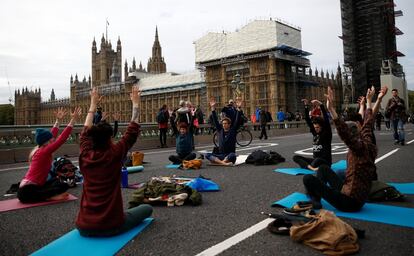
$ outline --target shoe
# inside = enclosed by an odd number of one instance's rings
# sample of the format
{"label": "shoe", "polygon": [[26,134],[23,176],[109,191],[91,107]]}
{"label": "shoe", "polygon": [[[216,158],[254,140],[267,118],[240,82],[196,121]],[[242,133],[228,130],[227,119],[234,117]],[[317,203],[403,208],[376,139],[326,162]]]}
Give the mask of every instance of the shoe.
{"label": "shoe", "polygon": [[404,146],[406,144],[404,143],[406,142],[402,141],[400,142],[401,146]]}
{"label": "shoe", "polygon": [[268,137],[264,138],[266,140],[269,138],[266,138]]}
{"label": "shoe", "polygon": [[398,139],[397,141],[396,139],[394,142],[394,145],[398,145],[399,143]]}

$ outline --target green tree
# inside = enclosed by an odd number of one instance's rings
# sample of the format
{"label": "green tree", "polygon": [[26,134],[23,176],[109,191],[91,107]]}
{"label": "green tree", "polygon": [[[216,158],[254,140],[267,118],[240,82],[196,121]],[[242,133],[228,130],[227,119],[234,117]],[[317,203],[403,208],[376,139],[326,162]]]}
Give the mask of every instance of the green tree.
{"label": "green tree", "polygon": [[410,91],[409,89],[408,93],[409,109],[410,113],[414,113],[414,91]]}
{"label": "green tree", "polygon": [[14,106],[10,104],[1,104],[0,107],[0,125],[13,125],[14,123]]}

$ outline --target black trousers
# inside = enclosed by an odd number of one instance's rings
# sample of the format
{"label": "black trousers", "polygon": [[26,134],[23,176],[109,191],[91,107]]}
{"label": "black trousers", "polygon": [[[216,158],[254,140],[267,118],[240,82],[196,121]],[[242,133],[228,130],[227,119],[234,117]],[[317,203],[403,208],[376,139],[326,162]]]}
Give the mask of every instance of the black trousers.
{"label": "black trousers", "polygon": [[262,139],[264,137],[266,139],[268,138],[266,130],[266,124],[262,124],[261,127],[261,133],[259,138]]}
{"label": "black trousers", "polygon": [[160,135],[160,140],[161,146],[166,146],[166,142],[167,132],[168,128],[159,128],[160,133],[159,137]]}
{"label": "black trousers", "polygon": [[52,179],[48,181],[42,186],[31,184],[26,185],[18,189],[17,196],[19,200],[23,203],[29,203],[42,202],[56,195],[66,192],[69,188],[68,184],[62,183],[56,178],[52,178]]}
{"label": "black trousers", "polygon": [[310,165],[315,168],[320,166],[323,164],[330,166],[331,164],[329,163],[325,160],[321,158],[314,158],[316,159],[304,157],[299,155],[295,155],[294,157],[293,155],[293,161],[297,163],[301,168],[306,169],[307,169],[307,166]]}
{"label": "black trousers", "polygon": [[341,191],[343,184],[342,180],[331,170],[329,166],[325,165],[321,165],[318,170],[316,177],[312,175],[308,174],[303,177],[303,183],[306,189],[308,194],[312,200],[319,201],[323,198],[333,206],[339,210],[346,212],[355,212],[360,210],[364,204],[346,195],[341,193]]}
{"label": "black trousers", "polygon": [[192,152],[190,154],[186,155],[171,155],[169,156],[169,160],[174,164],[181,164],[183,160],[192,160],[196,158],[196,154]]}

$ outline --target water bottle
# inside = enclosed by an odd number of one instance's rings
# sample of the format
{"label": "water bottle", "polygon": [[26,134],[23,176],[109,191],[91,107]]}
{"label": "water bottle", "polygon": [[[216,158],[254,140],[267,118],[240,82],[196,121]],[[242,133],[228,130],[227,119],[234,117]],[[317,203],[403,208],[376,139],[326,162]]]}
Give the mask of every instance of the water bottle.
{"label": "water bottle", "polygon": [[122,188],[127,188],[128,186],[128,172],[126,167],[124,165],[121,170],[121,184]]}

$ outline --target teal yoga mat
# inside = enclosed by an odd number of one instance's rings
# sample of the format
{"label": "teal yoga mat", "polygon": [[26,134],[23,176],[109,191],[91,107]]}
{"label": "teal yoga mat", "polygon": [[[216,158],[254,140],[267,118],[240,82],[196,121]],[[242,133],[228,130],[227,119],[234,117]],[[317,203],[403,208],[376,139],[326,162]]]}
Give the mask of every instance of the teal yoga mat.
{"label": "teal yoga mat", "polygon": [[102,256],[107,255],[113,255],[115,254],[132,239],[146,228],[153,220],[153,218],[147,218],[139,225],[133,229],[125,233],[115,236],[102,238],[82,237],[77,229],[73,230],[30,255],[37,256],[55,256],[53,255],[65,256],[94,255],[98,255]]}
{"label": "teal yoga mat", "polygon": [[144,166],[129,166],[131,167],[127,167],[128,174],[129,173],[131,173],[140,172],[144,170]]}
{"label": "teal yoga mat", "polygon": [[292,175],[300,175],[311,174],[315,174],[315,172],[311,170],[307,169],[299,168],[277,168],[279,169],[275,169],[274,172],[277,172]]}
{"label": "teal yoga mat", "polygon": [[177,164],[169,164],[165,166],[166,168],[171,169],[179,169],[181,165]]}
{"label": "teal yoga mat", "polygon": [[342,171],[346,170],[347,166],[347,164],[346,160],[340,160],[336,162],[331,165],[331,169],[336,172],[338,171]]}
{"label": "teal yoga mat", "polygon": [[[414,228],[414,208],[410,208],[400,207],[378,204],[366,203],[360,211],[351,213],[339,211],[324,200],[322,200],[322,204],[324,209],[332,211],[338,216],[343,217],[374,222],[389,224]],[[280,200],[273,203],[272,206],[280,206],[290,208],[298,201],[308,201],[309,199],[306,195],[301,193],[296,192]]]}
{"label": "teal yoga mat", "polygon": [[386,183],[388,184],[395,187],[397,190],[403,194],[414,194],[414,183]]}

